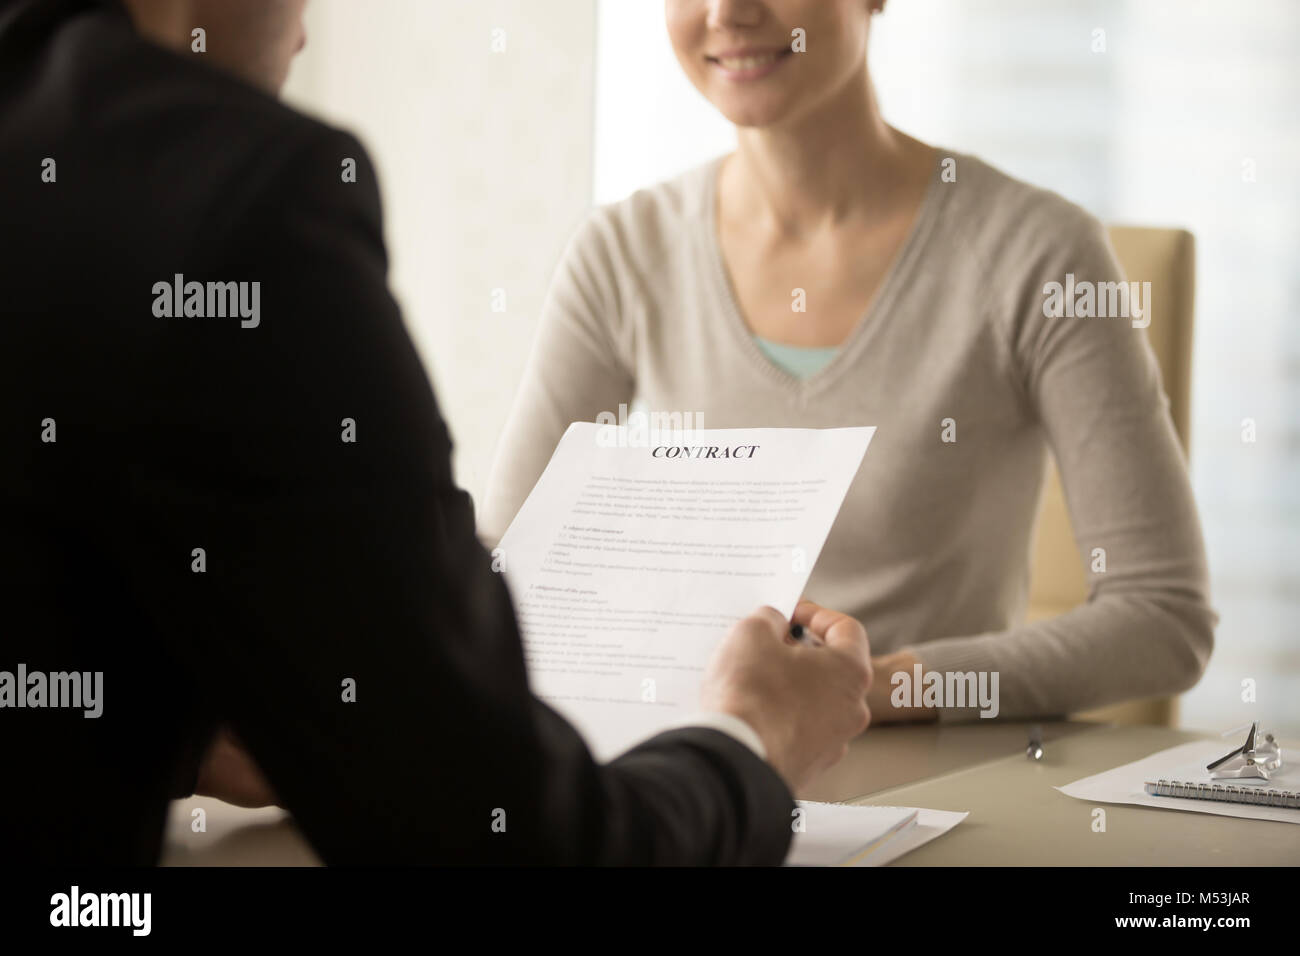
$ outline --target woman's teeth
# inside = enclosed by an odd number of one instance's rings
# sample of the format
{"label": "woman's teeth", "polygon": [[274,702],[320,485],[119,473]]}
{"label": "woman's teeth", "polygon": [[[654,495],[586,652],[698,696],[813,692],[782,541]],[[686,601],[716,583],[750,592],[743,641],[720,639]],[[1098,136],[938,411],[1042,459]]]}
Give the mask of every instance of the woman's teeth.
{"label": "woman's teeth", "polygon": [[777,52],[773,52],[754,56],[730,57],[719,58],[718,61],[725,69],[733,71],[744,71],[759,68],[775,62],[781,54]]}

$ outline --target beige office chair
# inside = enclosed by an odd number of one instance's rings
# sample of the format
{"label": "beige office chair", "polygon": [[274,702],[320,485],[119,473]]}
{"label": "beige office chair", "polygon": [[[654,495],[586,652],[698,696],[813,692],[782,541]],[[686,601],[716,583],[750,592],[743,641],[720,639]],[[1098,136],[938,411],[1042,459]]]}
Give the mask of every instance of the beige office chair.
{"label": "beige office chair", "polygon": [[[1186,454],[1188,446],[1190,386],[1194,295],[1194,241],[1191,234],[1182,230],[1112,226],[1108,234],[1129,281],[1151,281],[1151,324],[1145,329],[1159,363],[1171,405],[1172,418]],[[1032,557],[1028,618],[1030,622],[1067,611],[1086,601],[1087,590],[1082,561],[1075,541],[1061,484],[1054,464],[1049,459],[1047,483],[1039,514]],[[1073,716],[1080,719],[1173,726],[1177,719],[1177,697],[1167,697],[1132,702]]]}

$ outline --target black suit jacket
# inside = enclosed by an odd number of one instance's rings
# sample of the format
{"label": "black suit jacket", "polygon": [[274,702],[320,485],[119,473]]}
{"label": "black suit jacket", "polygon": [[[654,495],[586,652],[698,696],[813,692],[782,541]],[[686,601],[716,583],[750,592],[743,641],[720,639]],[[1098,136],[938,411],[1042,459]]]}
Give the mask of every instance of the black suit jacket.
{"label": "black suit jacket", "polygon": [[[0,0],[0,214],[3,218],[0,477],[4,529],[0,545],[0,670],[103,672],[103,716],[53,709],[0,709],[5,811],[0,817],[0,861],[154,863],[170,798],[191,786],[197,757],[219,723],[232,724],[325,862],[779,863],[790,842],[791,794],[770,767],[728,735],[701,728],[664,733],[602,767],[570,725],[529,693],[516,624],[504,584],[475,538],[470,501],[452,482],[449,437],[387,284],[379,199],[371,166],[356,139],[306,118],[192,57],[172,54],[139,40],[119,6],[89,0]],[[239,317],[163,317],[157,285],[182,274],[188,281],[260,283],[260,324],[248,328]],[[357,182],[343,183],[344,160],[356,160]],[[356,442],[343,442],[344,419],[355,421]],[[343,702],[345,680],[356,681],[356,702]]]}

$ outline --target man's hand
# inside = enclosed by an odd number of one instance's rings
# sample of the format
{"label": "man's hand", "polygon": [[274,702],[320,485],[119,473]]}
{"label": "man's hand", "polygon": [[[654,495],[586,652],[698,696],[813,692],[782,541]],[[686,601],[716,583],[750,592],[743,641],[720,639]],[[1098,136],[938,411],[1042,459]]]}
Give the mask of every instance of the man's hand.
{"label": "man's hand", "polygon": [[716,652],[707,671],[702,690],[702,706],[742,718],[754,728],[766,748],[768,760],[794,792],[799,790],[818,774],[845,755],[849,740],[864,730],[871,720],[866,698],[873,674],[865,629],[854,618],[801,601],[792,619],[824,645],[812,646],[795,642],[789,633],[790,624],[773,608],[765,607],[736,624]]}
{"label": "man's hand", "polygon": [[278,805],[278,799],[254,761],[229,731],[222,727],[213,739],[201,763],[195,790],[196,795],[214,797],[236,806],[250,808]]}

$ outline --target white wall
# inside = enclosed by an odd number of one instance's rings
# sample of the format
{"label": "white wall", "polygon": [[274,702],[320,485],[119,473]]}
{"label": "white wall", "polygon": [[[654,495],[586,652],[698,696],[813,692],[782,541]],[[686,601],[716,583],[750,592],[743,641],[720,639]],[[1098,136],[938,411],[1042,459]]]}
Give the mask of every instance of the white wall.
{"label": "white wall", "polygon": [[663,0],[600,0],[598,18],[595,117],[597,135],[595,143],[594,198],[599,203],[613,202],[711,158],[731,151],[735,146],[734,129],[701,97],[679,68],[666,33]]}
{"label": "white wall", "polygon": [[[308,8],[308,45],[296,63],[285,95],[291,104],[358,133],[377,166],[384,198],[392,285],[428,369],[457,446],[457,480],[479,500],[486,481],[493,451],[525,359],[542,297],[564,243],[585,214],[591,199],[595,0],[314,0]],[[505,290],[507,313],[492,312],[493,289]],[[496,29],[504,30],[505,52],[492,51]]]}

